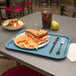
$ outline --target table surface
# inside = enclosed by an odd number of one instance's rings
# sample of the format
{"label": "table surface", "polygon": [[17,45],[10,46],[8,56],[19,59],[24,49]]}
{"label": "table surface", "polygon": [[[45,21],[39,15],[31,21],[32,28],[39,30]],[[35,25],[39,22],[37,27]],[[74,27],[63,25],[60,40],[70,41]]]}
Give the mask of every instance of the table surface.
{"label": "table surface", "polygon": [[[32,68],[37,70],[45,74],[49,74],[47,75],[52,74],[58,76],[76,76],[76,62],[73,62],[73,63],[68,60],[68,58],[66,58],[62,60],[55,60],[42,57],[40,57],[33,55],[28,54],[19,52],[14,52],[16,51],[9,50],[5,48],[5,43],[10,39],[21,30],[13,31],[9,31],[5,30],[1,25],[0,27],[0,52],[7,56],[8,57],[12,59],[22,63],[26,65],[31,67]],[[57,31],[47,30],[53,33],[57,33],[62,34],[69,35],[71,38],[72,39],[71,42],[76,42],[76,33],[75,35],[76,31],[76,18],[66,17],[57,15],[53,15],[53,20],[55,20],[59,22],[60,24],[60,26],[59,31]],[[24,28],[22,29],[27,28],[34,28],[34,24],[38,24],[38,29],[42,27],[41,24],[42,26],[41,14],[40,12],[36,12],[32,14],[31,15],[25,16],[22,18],[24,19],[26,23]]]}

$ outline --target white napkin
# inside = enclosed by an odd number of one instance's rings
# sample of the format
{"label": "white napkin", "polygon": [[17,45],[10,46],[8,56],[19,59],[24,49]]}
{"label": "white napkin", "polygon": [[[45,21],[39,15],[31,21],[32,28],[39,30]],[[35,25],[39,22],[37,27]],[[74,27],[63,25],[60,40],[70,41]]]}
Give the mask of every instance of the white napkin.
{"label": "white napkin", "polygon": [[76,61],[76,43],[71,43],[69,47],[67,58],[72,62]]}

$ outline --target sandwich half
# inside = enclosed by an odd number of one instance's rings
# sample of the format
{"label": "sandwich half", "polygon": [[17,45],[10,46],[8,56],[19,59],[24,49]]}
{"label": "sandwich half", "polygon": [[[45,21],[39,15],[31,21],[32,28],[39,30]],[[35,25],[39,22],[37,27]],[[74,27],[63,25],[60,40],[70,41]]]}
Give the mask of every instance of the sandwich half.
{"label": "sandwich half", "polygon": [[25,29],[26,33],[25,34],[30,37],[39,45],[44,43],[50,40],[49,39],[48,31],[42,29],[38,30],[32,29]]}

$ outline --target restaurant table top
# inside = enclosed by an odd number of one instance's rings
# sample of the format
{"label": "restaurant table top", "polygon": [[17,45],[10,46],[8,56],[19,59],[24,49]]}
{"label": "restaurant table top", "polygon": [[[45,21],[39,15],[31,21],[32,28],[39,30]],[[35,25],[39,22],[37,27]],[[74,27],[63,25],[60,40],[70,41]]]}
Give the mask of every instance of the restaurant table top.
{"label": "restaurant table top", "polygon": [[[5,46],[6,42],[10,39],[21,30],[11,31],[5,30],[1,25],[0,27],[0,52],[4,54],[5,56],[9,58],[17,61],[30,67],[36,70],[37,70],[42,73],[46,75],[50,75],[49,76],[52,74],[58,76],[76,76],[76,71],[75,73],[76,69],[76,62],[70,62],[68,58],[66,58],[62,60],[55,60],[51,59],[38,56],[28,54],[20,52],[18,52],[6,49]],[[54,14],[52,20],[55,20],[59,22],[60,26],[59,30],[57,31],[53,31],[49,29],[47,29],[49,32],[54,33],[67,35],[71,37],[71,42],[75,43],[76,41],[76,33],[75,35],[76,31],[76,18],[67,17],[63,16],[57,15]],[[36,12],[27,16],[24,16],[23,18],[25,22],[25,25],[23,29],[30,28],[36,28],[32,26],[34,26],[34,24],[37,24],[38,25],[38,29],[42,28],[42,21],[41,14],[40,12]]]}

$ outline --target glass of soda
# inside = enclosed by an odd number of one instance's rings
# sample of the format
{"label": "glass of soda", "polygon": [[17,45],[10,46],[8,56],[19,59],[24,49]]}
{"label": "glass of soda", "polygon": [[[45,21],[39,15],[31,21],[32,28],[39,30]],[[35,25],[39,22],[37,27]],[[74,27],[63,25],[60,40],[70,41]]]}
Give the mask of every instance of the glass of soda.
{"label": "glass of soda", "polygon": [[43,8],[41,12],[42,14],[42,18],[43,28],[46,29],[50,29],[50,27],[52,19],[52,9],[50,8]]}

